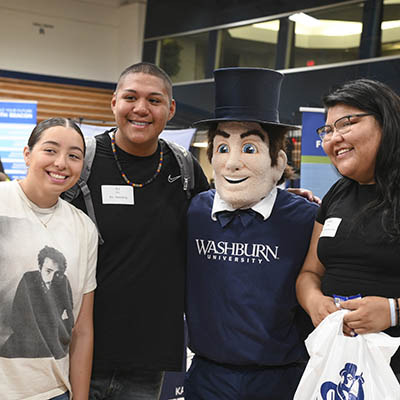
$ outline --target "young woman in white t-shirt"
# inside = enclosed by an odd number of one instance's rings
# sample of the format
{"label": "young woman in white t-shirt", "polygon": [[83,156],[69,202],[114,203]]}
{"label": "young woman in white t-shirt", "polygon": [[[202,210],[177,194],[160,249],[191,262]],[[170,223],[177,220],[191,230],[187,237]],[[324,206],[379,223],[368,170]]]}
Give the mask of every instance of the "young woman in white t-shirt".
{"label": "young woman in white t-shirt", "polygon": [[0,183],[0,297],[2,301],[0,307],[0,394],[9,400],[28,400],[66,399],[87,400],[89,388],[93,348],[93,328],[92,321],[94,290],[96,286],[95,271],[97,256],[97,230],[89,218],[82,212],[60,198],[61,194],[76,183],[82,170],[85,153],[85,143],[81,130],[73,121],[62,118],[52,118],[38,124],[34,129],[24,150],[24,158],[29,171],[23,180]]}

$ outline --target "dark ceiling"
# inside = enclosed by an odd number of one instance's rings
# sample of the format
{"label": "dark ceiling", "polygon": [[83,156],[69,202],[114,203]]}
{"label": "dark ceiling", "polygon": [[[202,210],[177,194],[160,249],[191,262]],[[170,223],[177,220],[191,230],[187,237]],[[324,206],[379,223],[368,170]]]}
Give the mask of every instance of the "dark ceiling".
{"label": "dark ceiling", "polygon": [[341,3],[340,2],[331,0],[217,0],[147,0],[147,8],[145,38],[157,37],[176,33],[217,26],[235,22],[295,11]]}

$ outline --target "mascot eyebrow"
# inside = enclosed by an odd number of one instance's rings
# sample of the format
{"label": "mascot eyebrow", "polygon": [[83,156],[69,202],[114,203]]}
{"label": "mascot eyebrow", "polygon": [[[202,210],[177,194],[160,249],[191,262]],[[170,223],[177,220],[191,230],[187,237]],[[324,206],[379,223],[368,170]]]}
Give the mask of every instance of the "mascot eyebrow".
{"label": "mascot eyebrow", "polygon": [[[258,136],[265,142],[266,136],[265,138],[265,134],[261,131],[257,129],[254,129],[247,131],[240,134],[241,139],[243,139],[249,136],[255,135]],[[224,131],[223,130],[217,129],[215,133],[215,135],[219,135],[225,137],[225,138],[229,138],[230,136],[231,135]]]}

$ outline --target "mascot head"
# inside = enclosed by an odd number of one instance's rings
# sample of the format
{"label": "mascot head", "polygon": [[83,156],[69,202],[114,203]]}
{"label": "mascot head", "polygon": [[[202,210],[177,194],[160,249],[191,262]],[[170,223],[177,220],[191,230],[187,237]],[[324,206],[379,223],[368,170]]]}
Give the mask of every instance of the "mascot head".
{"label": "mascot head", "polygon": [[235,209],[252,207],[270,193],[282,176],[286,165],[287,159],[284,149],[285,134],[289,130],[299,129],[298,127],[280,123],[278,109],[280,91],[283,75],[277,71],[260,68],[225,68],[214,71],[215,85],[215,118],[199,121],[195,125],[208,127],[208,157],[213,167],[216,190],[221,198]]}

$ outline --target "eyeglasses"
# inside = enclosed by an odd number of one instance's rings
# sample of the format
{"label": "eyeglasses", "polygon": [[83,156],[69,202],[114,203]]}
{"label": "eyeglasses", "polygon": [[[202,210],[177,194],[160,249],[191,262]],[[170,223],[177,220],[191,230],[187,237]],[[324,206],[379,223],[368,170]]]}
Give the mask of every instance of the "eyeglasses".
{"label": "eyeglasses", "polygon": [[330,141],[333,135],[334,129],[341,134],[347,133],[351,131],[351,126],[358,121],[354,121],[354,118],[358,118],[371,115],[373,114],[369,113],[359,113],[361,114],[356,114],[344,116],[336,120],[333,125],[325,125],[317,129],[316,131],[322,141],[326,142]]}

